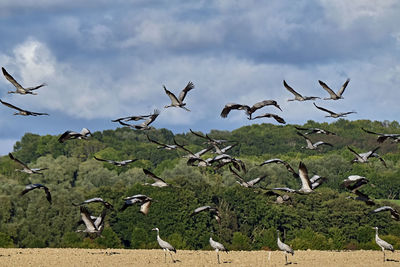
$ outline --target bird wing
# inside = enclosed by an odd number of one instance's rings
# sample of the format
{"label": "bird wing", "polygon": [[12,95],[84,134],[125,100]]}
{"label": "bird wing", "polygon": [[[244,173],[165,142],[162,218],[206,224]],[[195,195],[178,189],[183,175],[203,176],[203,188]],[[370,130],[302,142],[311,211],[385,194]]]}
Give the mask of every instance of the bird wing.
{"label": "bird wing", "polygon": [[30,115],[34,116],[43,115],[50,115],[48,113],[44,113],[34,112],[27,111],[25,112],[30,113]]}
{"label": "bird wing", "polygon": [[344,116],[349,114],[358,113],[354,111],[349,111],[351,112],[344,112],[339,114],[339,115]]}
{"label": "bird wing", "polygon": [[275,114],[267,113],[265,113],[265,114],[257,116],[252,118],[252,120],[265,117],[270,118],[272,117],[273,118],[278,122],[284,124],[286,124],[285,120],[281,117]]}
{"label": "bird wing", "polygon": [[181,145],[176,142],[175,137],[173,137],[174,144],[179,148],[180,148],[185,151],[189,153],[189,154],[194,156],[194,153],[189,150],[188,149],[183,146],[185,145]]}
{"label": "bird wing", "polygon": [[362,127],[361,128],[362,130],[367,133],[371,134],[380,135],[385,135],[383,133],[379,133],[373,132],[369,130],[367,130]]}
{"label": "bird wing", "polygon": [[275,190],[288,192],[293,193],[298,192],[295,190],[290,188],[284,187],[286,188],[273,188],[270,190]]}
{"label": "bird wing", "polygon": [[3,74],[7,80],[11,83],[18,89],[25,91],[25,90],[11,75],[6,71],[4,67],[2,67],[2,70]]}
{"label": "bird wing", "polygon": [[144,214],[145,215],[147,215],[149,211],[149,209],[152,203],[152,201],[147,201],[143,203],[140,208],[140,212]]}
{"label": "bird wing", "polygon": [[97,159],[95,160],[106,162],[113,163],[113,161],[104,159],[98,158],[95,156],[94,155],[94,159]]}
{"label": "bird wing", "polygon": [[323,141],[319,141],[315,143],[312,145],[316,147],[322,145],[327,145],[333,147],[333,145],[329,143],[327,143]]}
{"label": "bird wing", "polygon": [[338,92],[337,94],[340,98],[341,97],[345,90],[350,80],[351,79],[347,79],[344,84],[343,84],[341,88]]}
{"label": "bird wing", "polygon": [[93,221],[91,218],[90,214],[86,207],[84,206],[80,206],[80,211],[82,219],[82,220],[86,226],[87,229],[91,232],[97,231],[98,230]]}
{"label": "bird wing", "polygon": [[213,148],[214,147],[210,147],[208,148],[202,149],[202,150],[194,154],[196,157],[199,157],[207,152]]}
{"label": "bird wing", "polygon": [[285,80],[283,80],[283,83],[286,89],[296,96],[297,97],[302,98],[304,97],[297,92],[291,87],[287,84]]}
{"label": "bird wing", "polygon": [[247,184],[246,180],[245,182],[244,180],[237,172],[233,170],[231,166],[229,166],[229,168],[230,172],[234,174],[242,183],[246,183]]}
{"label": "bird wing", "polygon": [[160,110],[156,109],[155,109],[153,114],[150,115],[150,118],[149,118],[144,122],[141,124],[146,127],[152,123],[159,115],[160,114]]}
{"label": "bird wing", "polygon": [[319,79],[319,84],[330,94],[331,98],[339,97],[337,96],[339,95],[335,95],[337,94],[331,89],[330,88],[327,84],[320,80]]}
{"label": "bird wing", "polygon": [[358,160],[363,161],[365,160],[355,151],[350,147],[348,146],[346,147],[355,155]]}
{"label": "bird wing", "polygon": [[195,132],[194,131],[190,129],[190,132],[195,135],[199,137],[205,139],[209,139],[207,137]]}
{"label": "bird wing", "polygon": [[203,211],[206,211],[212,209],[212,207],[210,206],[203,206],[196,208],[191,214],[190,216],[193,216]]}
{"label": "bird wing", "polygon": [[26,169],[31,170],[28,166],[16,158],[10,153],[8,154],[10,158],[11,159],[22,166],[22,167]]}
{"label": "bird wing", "polygon": [[179,105],[181,103],[178,99],[171,91],[167,90],[165,86],[163,85],[165,92],[168,96],[170,99],[172,104],[175,105]]}
{"label": "bird wing", "polygon": [[95,219],[94,224],[97,229],[100,229],[100,227],[103,223],[105,219],[105,217],[107,213],[107,209],[103,209],[103,210],[100,216]]}
{"label": "bird wing", "polygon": [[11,108],[15,109],[22,112],[26,112],[26,110],[24,110],[13,105],[9,103],[5,102],[0,99],[0,102],[4,105]]}
{"label": "bird wing", "polygon": [[305,139],[307,143],[308,147],[312,147],[313,145],[310,139],[306,137],[306,136],[299,132],[296,132],[297,134]]}
{"label": "bird wing", "polygon": [[267,105],[273,105],[274,101],[270,100],[266,100],[259,102],[255,103],[251,108],[250,106],[250,113],[252,113],[256,111],[256,110],[261,108]]}
{"label": "bird wing", "polygon": [[24,190],[20,193],[21,196],[32,190],[37,189],[35,188],[39,188],[43,185],[39,184],[30,184],[26,186]]}
{"label": "bird wing", "polygon": [[46,186],[42,186],[42,187],[44,190],[46,194],[46,198],[50,204],[52,203],[52,199],[50,191]]}
{"label": "bird wing", "polygon": [[338,115],[336,113],[329,110],[325,108],[318,106],[314,103],[313,103],[315,107],[323,111],[330,113],[332,115],[336,115],[334,114]]}
{"label": "bird wing", "polygon": [[374,152],[376,155],[378,155],[379,158],[379,155],[377,154],[375,152],[380,148],[379,146],[373,149],[373,150],[368,152],[368,154],[367,159],[371,157],[372,156],[374,156]]}
{"label": "bird wing", "polygon": [[181,103],[182,103],[186,96],[187,92],[188,92],[193,89],[194,89],[194,84],[190,81],[189,81],[185,88],[181,91],[178,98]]}
{"label": "bird wing", "polygon": [[299,174],[302,184],[302,189],[312,190],[310,180],[308,175],[308,171],[304,163],[302,162],[300,162],[299,165]]}
{"label": "bird wing", "polygon": [[265,176],[261,176],[251,180],[247,182],[248,185],[253,186],[261,181],[266,178],[267,175],[263,175]]}
{"label": "bird wing", "polygon": [[161,146],[166,147],[166,144],[164,144],[152,139],[146,134],[146,136],[149,141]]}
{"label": "bird wing", "polygon": [[234,109],[238,109],[243,107],[243,105],[234,103],[229,103],[225,105],[220,115],[222,118],[226,118],[231,110]]}
{"label": "bird wing", "polygon": [[157,176],[153,173],[146,169],[143,169],[143,171],[145,174],[146,175],[150,177],[156,182],[161,182],[165,183],[165,181],[161,178]]}

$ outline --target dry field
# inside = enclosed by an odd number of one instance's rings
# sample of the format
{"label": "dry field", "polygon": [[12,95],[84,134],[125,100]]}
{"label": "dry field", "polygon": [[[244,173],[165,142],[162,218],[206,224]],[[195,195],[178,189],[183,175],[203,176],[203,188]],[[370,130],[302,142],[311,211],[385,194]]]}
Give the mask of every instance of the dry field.
{"label": "dry field", "polygon": [[[215,251],[179,251],[173,256],[180,262],[172,263],[169,254],[167,258],[167,263],[164,263],[164,254],[162,250],[136,250],[114,249],[101,250],[97,249],[0,249],[0,266],[55,266],[59,267],[66,266],[116,266],[120,267],[127,266],[188,266],[192,267],[197,266],[217,266],[217,260]],[[400,253],[386,253],[389,260],[383,264],[383,256],[381,251],[356,251],[344,252],[322,251],[295,251],[294,257],[289,256],[290,266],[360,266],[400,266]],[[242,252],[235,251],[227,253],[220,253],[221,266],[283,266],[285,261],[283,252],[273,251],[274,252],[262,251]]]}

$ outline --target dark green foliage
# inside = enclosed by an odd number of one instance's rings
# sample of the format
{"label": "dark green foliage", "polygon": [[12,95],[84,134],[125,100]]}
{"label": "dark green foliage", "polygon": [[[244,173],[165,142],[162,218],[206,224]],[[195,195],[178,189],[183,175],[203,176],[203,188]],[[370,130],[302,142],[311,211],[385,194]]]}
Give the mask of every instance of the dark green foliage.
{"label": "dark green foliage", "polygon": [[[276,196],[270,196],[260,189],[247,189],[239,186],[227,167],[217,170],[187,166],[184,151],[166,151],[147,141],[146,134],[162,143],[173,144],[173,133],[166,129],[139,131],[123,128],[94,133],[90,140],[71,140],[62,144],[57,141],[58,136],[40,136],[28,133],[15,145],[13,154],[31,167],[48,167],[43,175],[29,175],[14,171],[20,167],[6,156],[0,157],[0,247],[70,247],[93,248],[158,248],[154,227],[160,228],[160,236],[178,249],[210,249],[208,242],[210,235],[231,250],[276,249],[276,230],[280,229],[282,238],[295,249],[380,249],[375,243],[373,226],[378,226],[381,237],[394,245],[395,249],[400,248],[400,223],[393,220],[388,213],[368,214],[375,206],[368,206],[362,202],[346,198],[351,194],[340,186],[343,179],[355,174],[367,177],[371,181],[360,190],[379,201],[379,205],[397,205],[383,199],[400,199],[400,171],[398,145],[387,141],[381,145],[376,142],[376,136],[362,132],[361,127],[377,132],[400,133],[400,125],[396,122],[347,121],[341,119],[331,124],[309,121],[303,126],[323,128],[338,134],[338,136],[310,135],[311,141],[323,140],[334,144],[333,148],[324,148],[314,151],[300,149],[304,144],[304,139],[298,136],[292,125],[280,126],[265,124],[246,126],[230,132],[213,130],[208,134],[214,138],[235,141],[239,143],[229,154],[245,161],[248,173],[240,172],[246,181],[266,173],[267,177],[260,185],[265,188],[282,187],[300,188],[300,181],[289,174],[283,165],[257,166],[263,161],[274,157],[288,161],[296,171],[300,161],[305,163],[311,176],[315,174],[326,177],[327,181],[311,195],[290,194],[291,200],[284,204],[276,204]],[[93,197],[101,197],[114,205],[115,210],[107,212],[106,225],[101,237],[95,238],[74,231],[83,227],[78,225],[80,218],[79,209],[71,205]],[[124,202],[122,198],[142,193],[154,199],[148,215],[140,214],[138,205],[119,211]],[[378,152],[386,161],[388,168],[384,167],[378,159],[372,159],[366,164],[350,164],[353,157],[347,145],[362,153],[379,146]],[[205,147],[204,140],[188,133],[175,135],[176,140],[195,153]],[[27,183],[42,183],[49,187],[53,197],[53,204],[49,204],[45,198],[43,190],[34,190],[23,196],[18,196]],[[142,168],[149,169],[172,185],[163,189],[142,185],[153,181],[144,175]],[[193,217],[189,216],[195,208],[205,205],[218,207],[221,218],[220,225],[210,213],[203,212]],[[122,160],[135,158],[139,160],[122,168],[93,159],[94,154],[99,158]],[[98,216],[103,210],[102,204],[91,204],[87,206],[93,215]],[[205,157],[214,155],[208,152]]]}

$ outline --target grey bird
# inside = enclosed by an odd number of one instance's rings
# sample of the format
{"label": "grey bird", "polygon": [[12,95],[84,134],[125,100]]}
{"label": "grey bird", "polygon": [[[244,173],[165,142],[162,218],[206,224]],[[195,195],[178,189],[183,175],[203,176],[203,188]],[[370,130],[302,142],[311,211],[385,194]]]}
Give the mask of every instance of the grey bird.
{"label": "grey bird", "polygon": [[163,143],[157,141],[152,139],[147,135],[146,136],[149,141],[158,145],[157,148],[157,149],[174,150],[178,148],[178,146],[176,145],[163,144]]}
{"label": "grey bird", "polygon": [[130,127],[134,129],[141,130],[149,130],[153,127],[148,126],[159,116],[161,110],[155,109],[153,114],[148,115],[148,117],[145,121],[140,124],[136,125],[129,124],[121,120],[117,120],[121,125]]}
{"label": "grey bird", "polygon": [[154,183],[150,184],[148,183],[143,184],[145,185],[150,185],[154,187],[165,187],[169,186],[163,179],[157,176],[153,173],[150,171],[146,169],[143,169],[143,171],[145,174],[147,176],[153,179],[154,181]]}
{"label": "grey bird", "polygon": [[177,261],[173,259],[171,251],[174,251],[172,252],[176,253],[176,249],[169,243],[161,239],[159,235],[159,230],[158,228],[154,228],[151,230],[156,231],[157,231],[157,241],[160,247],[164,250],[165,256],[165,263],[166,261],[166,252],[168,251],[170,255],[173,262],[174,263]]}
{"label": "grey bird", "polygon": [[310,139],[301,133],[300,132],[296,132],[298,135],[304,138],[307,144],[307,146],[301,148],[304,148],[312,150],[316,150],[319,146],[323,145],[327,145],[328,146],[333,147],[333,145],[329,143],[323,141],[319,141],[315,143],[312,143]]}
{"label": "grey bird", "polygon": [[10,159],[11,159],[15,162],[19,164],[19,165],[23,167],[23,169],[17,169],[14,171],[18,171],[30,174],[37,174],[44,175],[40,171],[48,169],[49,168],[30,168],[25,164],[13,156],[12,153],[7,154],[9,155]]}
{"label": "grey bird", "polygon": [[45,191],[46,197],[46,198],[50,204],[52,203],[52,199],[50,191],[47,187],[41,184],[28,184],[30,185],[26,185],[25,189],[22,191],[20,195],[22,196],[29,192],[30,191],[36,189],[41,189],[41,188]]}
{"label": "grey bird", "polygon": [[369,158],[371,157],[375,157],[380,159],[380,160],[386,168],[387,167],[385,162],[375,151],[379,149],[381,147],[377,147],[370,151],[363,153],[358,153],[350,147],[348,145],[347,148],[355,155],[355,159],[352,160],[352,163],[358,162],[359,163],[367,163]]}
{"label": "grey bird", "polygon": [[229,166],[229,168],[230,172],[234,174],[239,180],[240,181],[236,181],[238,184],[244,187],[249,188],[253,187],[258,183],[265,179],[267,175],[264,175],[251,180],[246,182],[243,178],[243,177],[239,175],[236,171],[233,170],[231,166]]}
{"label": "grey bird", "polygon": [[343,94],[350,80],[351,79],[347,79],[340,89],[339,89],[338,93],[335,93],[327,84],[320,80],[319,79],[319,84],[329,93],[330,97],[328,98],[324,98],[324,100],[336,100],[343,99],[342,93]]}
{"label": "grey bird", "polygon": [[194,216],[202,212],[206,212],[206,211],[210,212],[210,213],[220,225],[221,221],[221,219],[220,214],[218,208],[207,205],[206,206],[202,206],[195,209],[190,215],[190,217]]}
{"label": "grey bird", "polygon": [[303,96],[297,92],[291,87],[287,84],[285,80],[283,80],[284,87],[296,97],[293,99],[289,99],[286,101],[293,101],[297,100],[298,101],[302,101],[313,100],[320,99],[320,97],[310,96]]}
{"label": "grey bird", "polygon": [[68,140],[73,139],[87,139],[88,136],[91,135],[91,131],[86,128],[82,128],[81,132],[69,131],[69,130],[63,133],[58,139],[59,142],[62,143]]}
{"label": "grey bird", "polygon": [[212,237],[210,237],[209,242],[211,247],[216,251],[217,255],[218,264],[220,264],[219,253],[219,251],[226,251],[224,252],[228,253],[228,251],[222,244],[218,242],[213,240]]}
{"label": "grey bird", "polygon": [[15,112],[13,115],[31,116],[49,115],[48,113],[44,113],[34,112],[22,109],[11,104],[3,101],[0,98],[0,102],[4,105],[10,108],[17,110],[19,112]]}
{"label": "grey bird", "polygon": [[383,212],[388,211],[390,212],[392,218],[396,220],[397,221],[399,221],[400,219],[400,215],[395,209],[390,206],[384,206],[377,208],[370,212],[370,214],[375,213]]}
{"label": "grey bird", "polygon": [[97,158],[95,155],[94,157],[95,159],[99,161],[107,162],[114,165],[119,167],[124,166],[125,166],[130,163],[132,163],[138,160],[139,159],[132,159],[120,161],[117,161],[105,159]]}
{"label": "grey bird", "polygon": [[103,204],[105,208],[113,210],[113,205],[110,203],[106,201],[99,197],[97,197],[89,199],[77,204],[73,203],[72,204],[72,205],[77,206],[79,206],[91,203],[101,203]]}
{"label": "grey bird", "polygon": [[3,66],[2,69],[3,74],[5,77],[16,89],[15,91],[8,91],[9,94],[13,93],[25,95],[27,94],[36,95],[38,94],[32,91],[36,90],[42,87],[48,85],[45,83],[43,83],[37,86],[33,87],[29,87],[25,88],[20,85],[5,69]]}
{"label": "grey bird", "polygon": [[244,105],[233,103],[229,103],[225,105],[220,115],[222,118],[226,118],[230,112],[231,110],[235,109],[240,110],[244,110],[248,116],[248,119],[251,120],[252,118],[252,114],[257,110],[263,107],[268,105],[272,105],[276,107],[282,111],[282,110],[278,104],[275,100],[266,100],[256,103],[252,106]]}
{"label": "grey bird", "polygon": [[389,250],[393,252],[394,252],[394,249],[392,245],[382,239],[378,236],[378,227],[373,227],[373,230],[374,228],[376,232],[375,237],[375,241],[378,246],[381,247],[383,254],[383,259],[384,263],[386,261],[385,254],[385,250]]}
{"label": "grey bird", "polygon": [[378,135],[377,141],[378,143],[382,143],[386,140],[388,139],[392,139],[394,143],[395,141],[396,143],[400,141],[400,134],[388,134],[372,132],[372,131],[361,128],[364,132],[371,134]]}
{"label": "grey bird", "polygon": [[95,234],[98,236],[100,235],[104,227],[104,222],[106,214],[106,210],[104,209],[102,213],[98,218],[94,219],[90,214],[88,210],[85,206],[80,206],[80,210],[81,218],[85,225],[85,229],[83,230],[78,230],[75,232],[82,232],[90,234]]}
{"label": "grey bird", "polygon": [[295,126],[296,129],[302,131],[300,130],[308,131],[304,133],[304,135],[317,134],[333,135],[337,135],[334,133],[323,129],[317,128],[307,128],[299,127]]}
{"label": "grey bird", "polygon": [[289,263],[287,259],[287,254],[290,253],[293,257],[294,253],[294,250],[289,246],[281,241],[279,237],[279,230],[277,230],[277,244],[279,249],[284,252],[285,256],[285,265],[288,265]]}
{"label": "grey bird", "polygon": [[340,117],[345,117],[349,114],[356,113],[358,112],[352,111],[348,112],[336,113],[325,108],[318,106],[314,103],[313,103],[315,107],[321,110],[330,114],[331,115],[326,115],[325,117],[339,118]]}
{"label": "grey bird", "polygon": [[145,215],[147,215],[149,211],[149,209],[151,205],[154,200],[151,198],[145,195],[141,194],[138,194],[133,196],[124,198],[125,202],[123,206],[120,210],[121,211],[123,211],[130,206],[134,205],[135,204],[140,204],[141,207],[140,208],[139,212],[140,212]]}
{"label": "grey bird", "polygon": [[185,107],[186,105],[187,104],[183,102],[185,98],[187,93],[191,90],[194,89],[194,84],[190,81],[189,81],[185,88],[180,92],[179,97],[177,97],[163,85],[164,90],[166,94],[167,94],[171,101],[171,105],[167,105],[163,108],[175,107],[179,107],[186,110],[187,111],[191,111]]}

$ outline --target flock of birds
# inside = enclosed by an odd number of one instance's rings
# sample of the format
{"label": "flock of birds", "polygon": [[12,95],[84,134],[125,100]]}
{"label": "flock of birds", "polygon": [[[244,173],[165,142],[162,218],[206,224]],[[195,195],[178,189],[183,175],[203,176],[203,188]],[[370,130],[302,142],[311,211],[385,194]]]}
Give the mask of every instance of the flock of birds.
{"label": "flock of birds", "polygon": [[[197,152],[190,151],[184,144],[180,144],[173,138],[174,144],[165,144],[153,139],[147,134],[148,141],[157,144],[157,149],[174,150],[179,149],[187,153],[187,165],[191,166],[204,167],[208,166],[217,169],[229,164],[229,170],[237,179],[239,185],[246,188],[255,188],[258,183],[265,179],[265,175],[246,181],[239,172],[247,173],[246,167],[244,162],[228,154],[229,150],[239,143],[215,139],[206,134],[198,133],[190,129],[191,133],[204,140],[207,147]],[[288,163],[280,159],[275,158],[261,162],[259,166],[270,164],[282,164],[292,176],[300,179],[301,186],[298,190],[286,187],[274,188],[266,188],[259,186],[266,194],[276,196],[276,203],[283,203],[292,199],[288,193],[310,194],[328,178],[315,175],[310,178],[305,163],[299,162],[298,172]],[[72,205],[79,206],[81,216],[85,229],[76,231],[87,233],[91,237],[101,235],[105,225],[105,220],[108,210],[114,210],[113,205],[99,197],[95,197]],[[252,117],[254,112],[266,106],[273,106],[282,111],[276,100],[264,100],[251,106],[234,103],[227,103],[222,110],[220,116],[225,119],[232,110],[244,110],[249,120],[264,118],[273,118],[279,123],[286,124],[285,120],[276,114],[266,113]],[[152,128],[150,124],[154,122],[160,114],[160,110],[156,109],[152,114],[129,116],[115,119],[111,121],[138,130],[148,130]],[[368,205],[375,205],[375,202],[359,190],[364,185],[368,183],[368,179],[358,175],[352,175],[343,181],[342,185],[357,196],[352,198],[363,201]],[[308,136],[314,134],[337,135],[324,129],[295,127],[298,135],[305,139],[306,144],[305,149],[316,150],[323,146],[334,146],[324,141],[312,142]],[[141,194],[137,194],[132,196],[124,198],[124,205],[118,211],[122,212],[130,206],[140,205],[140,212],[147,215],[151,205],[155,200],[148,196]],[[172,102],[164,108],[175,107],[189,111],[184,101],[188,92],[194,89],[194,84],[190,81],[180,93],[178,97],[164,86],[164,91]],[[45,83],[32,87],[23,87],[2,67],[3,76],[17,89],[8,93],[27,95],[37,95],[36,90],[46,85]],[[348,146],[349,151],[356,157],[350,163],[367,163],[371,157],[378,158],[386,168],[387,166],[383,158],[375,152],[380,148],[378,147],[364,153],[360,153]],[[79,132],[66,130],[58,139],[61,144],[72,139],[87,139],[91,134],[90,130],[84,128]],[[336,94],[326,83],[319,81],[320,86],[328,92],[330,97],[323,100],[336,100],[343,99],[343,94],[350,81],[348,78]],[[43,175],[42,171],[47,168],[31,168],[17,158],[10,152],[8,156],[22,168],[16,170],[29,174],[36,174]],[[220,212],[217,207],[209,206],[202,206],[195,209],[190,216],[195,216],[200,213],[208,212],[217,222],[221,222]],[[159,246],[164,250],[166,262],[167,252],[171,255],[172,262],[176,262],[172,255],[176,250],[171,244],[160,238],[158,228],[151,229],[157,232],[157,239]],[[287,101],[304,101],[321,99],[319,97],[302,95],[289,86],[284,79],[283,84],[286,89],[294,95],[294,98]],[[400,142],[400,134],[394,134],[378,133],[362,128],[364,132],[378,136],[377,142],[381,143],[390,138],[393,142]],[[144,183],[154,187],[166,187],[171,185],[147,169],[143,169],[144,174],[153,180],[153,183]],[[0,100],[1,104],[18,111],[13,115],[31,116],[48,115],[50,114],[29,111]],[[21,196],[35,189],[43,189],[50,205],[52,200],[49,188],[42,184],[28,184],[21,193]],[[99,158],[94,155],[94,159],[121,167],[136,161],[138,159],[131,159],[120,161]],[[91,215],[86,206],[92,203],[102,203],[104,209],[98,217]],[[394,251],[393,246],[378,237],[378,227],[373,227],[376,231],[376,242],[382,249],[385,261],[385,250]],[[277,229],[277,244],[280,250],[285,251],[285,261],[288,265],[287,254],[294,254],[293,249],[281,241]],[[313,103],[316,108],[328,113],[327,117],[337,118],[347,116],[355,111],[336,113]],[[400,220],[400,214],[390,206],[384,206],[374,209],[371,213],[389,211],[394,219]],[[218,262],[220,264],[219,251],[228,251],[223,245],[210,237],[209,242],[211,247],[216,250]],[[205,159],[203,155],[208,152],[216,155]],[[131,124],[132,121],[144,121],[140,124]],[[279,191],[285,192],[282,196]]]}

